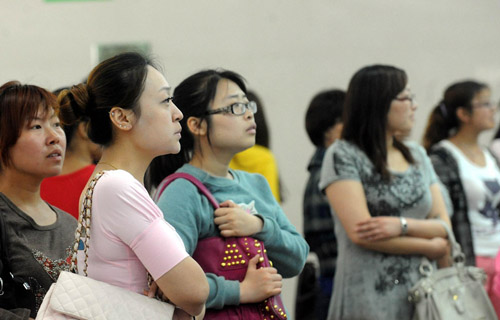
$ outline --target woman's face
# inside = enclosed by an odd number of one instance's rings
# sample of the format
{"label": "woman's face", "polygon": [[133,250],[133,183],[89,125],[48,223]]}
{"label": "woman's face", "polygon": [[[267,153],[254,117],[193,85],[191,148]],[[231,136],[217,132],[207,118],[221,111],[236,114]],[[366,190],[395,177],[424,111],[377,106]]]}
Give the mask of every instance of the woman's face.
{"label": "woman's face", "polygon": [[387,129],[390,134],[393,135],[399,132],[409,132],[412,128],[414,124],[414,115],[417,108],[417,104],[412,94],[411,95],[410,87],[407,85],[405,89],[401,92],[392,100],[389,111],[388,116],[388,125]]}
{"label": "woman's face", "polygon": [[42,178],[58,175],[61,172],[63,163],[66,146],[66,138],[60,122],[53,109],[49,108],[47,112],[40,108],[35,117],[35,118],[26,122],[16,143],[10,150],[11,165],[6,168],[9,170],[14,170],[23,174],[36,176]]}
{"label": "woman's face", "polygon": [[139,100],[139,104],[141,109],[141,115],[133,125],[133,130],[138,134],[134,134],[132,138],[138,140],[136,144],[140,148],[155,156],[166,154],[178,153],[180,149],[181,128],[180,121],[183,117],[182,113],[173,102],[171,99],[171,87],[161,73],[152,67],[148,66],[148,72],[143,92]]}
{"label": "woman's face", "polygon": [[[221,149],[230,153],[237,153],[255,145],[256,126],[253,112],[247,109],[243,115],[235,115],[231,113],[219,113],[211,115],[210,140],[212,149]],[[235,103],[249,103],[246,95],[238,85],[232,81],[227,79],[221,79],[217,85],[216,94],[212,103],[209,109],[214,110],[230,106]]]}
{"label": "woman's face", "polygon": [[475,95],[471,102],[472,111],[470,119],[470,124],[479,131],[487,130],[491,129],[495,127],[495,119],[496,107],[491,101],[491,92],[488,88],[484,88]]}

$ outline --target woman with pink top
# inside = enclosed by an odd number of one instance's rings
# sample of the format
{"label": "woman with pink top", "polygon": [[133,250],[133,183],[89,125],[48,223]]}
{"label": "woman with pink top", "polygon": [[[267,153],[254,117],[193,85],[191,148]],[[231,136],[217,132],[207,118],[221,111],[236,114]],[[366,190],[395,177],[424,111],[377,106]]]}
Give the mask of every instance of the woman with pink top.
{"label": "woman with pink top", "polygon": [[[91,71],[86,84],[77,85],[59,95],[62,123],[71,123],[82,117],[89,117],[88,136],[92,141],[103,146],[102,156],[91,177],[93,188],[90,227],[80,216],[76,236],[83,234],[79,246],[78,273],[139,293],[147,291],[152,295],[154,288],[148,289],[148,272],[160,290],[159,296],[185,311],[175,312],[195,316],[202,313],[208,294],[208,284],[203,271],[187,253],[182,241],[172,226],[164,220],[162,213],[150,197],[143,185],[144,174],[151,160],[157,156],[180,151],[181,127],[179,121],[184,117],[172,101],[170,86],[164,77],[146,58],[136,53],[124,53],[104,61]],[[89,181],[82,195],[82,200],[91,184]],[[84,260],[87,267],[82,267]]]}

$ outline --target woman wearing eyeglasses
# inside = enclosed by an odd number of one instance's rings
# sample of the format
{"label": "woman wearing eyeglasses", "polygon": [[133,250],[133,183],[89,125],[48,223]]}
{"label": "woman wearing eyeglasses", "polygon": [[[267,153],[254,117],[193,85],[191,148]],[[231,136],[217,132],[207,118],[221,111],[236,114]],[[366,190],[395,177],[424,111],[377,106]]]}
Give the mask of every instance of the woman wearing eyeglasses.
{"label": "woman wearing eyeglasses", "polygon": [[[205,319],[251,319],[262,312],[257,304],[281,292],[282,277],[293,277],[301,271],[308,253],[308,245],[288,219],[275,199],[265,178],[260,175],[230,169],[229,164],[234,155],[254,145],[257,130],[253,116],[257,111],[257,104],[247,100],[245,84],[241,76],[231,71],[207,70],[195,74],[187,78],[174,91],[174,101],[184,115],[182,122],[181,154],[164,156],[154,160],[149,169],[149,178],[153,187],[158,186],[163,178],[176,171],[190,174],[202,182],[220,204],[220,208],[215,210],[205,196],[201,195],[192,183],[184,179],[175,180],[160,195],[157,204],[162,210],[167,221],[174,226],[184,242],[188,253],[193,254],[205,239],[216,237],[253,237],[264,242],[267,251],[248,260],[245,252],[234,252],[230,247],[220,256],[213,256],[221,271],[216,273],[206,273],[210,288]],[[244,280],[230,280],[221,273],[225,270],[232,272],[243,272]],[[275,267],[258,268],[259,260],[265,252]],[[252,316],[245,316],[245,312],[252,312]]]}
{"label": "woman wearing eyeglasses", "polygon": [[494,273],[494,259],[500,246],[500,228],[498,207],[500,203],[500,170],[495,159],[486,148],[480,145],[479,140],[480,134],[495,127],[494,116],[497,108],[491,101],[491,92],[486,84],[473,81],[464,81],[452,84],[445,90],[443,98],[431,113],[424,137],[424,145],[429,153],[436,172],[441,180],[448,190],[453,204],[453,213],[451,220],[457,241],[461,244],[462,249],[466,256],[466,264],[484,268],[488,275],[486,290],[490,293],[490,282]]}
{"label": "woman wearing eyeglasses", "polygon": [[381,65],[363,67],[352,77],[347,91],[344,109],[344,125],[341,138],[328,148],[324,157],[319,187],[326,193],[332,210],[338,247],[338,254],[333,293],[328,316],[328,320],[389,319],[411,319],[414,311],[408,299],[408,290],[421,276],[419,271],[422,255],[434,261],[446,255],[446,231],[436,218],[449,222],[445,207],[433,168],[424,150],[414,144],[405,145],[394,136],[412,129],[417,105],[409,87],[406,73],[396,67]]}

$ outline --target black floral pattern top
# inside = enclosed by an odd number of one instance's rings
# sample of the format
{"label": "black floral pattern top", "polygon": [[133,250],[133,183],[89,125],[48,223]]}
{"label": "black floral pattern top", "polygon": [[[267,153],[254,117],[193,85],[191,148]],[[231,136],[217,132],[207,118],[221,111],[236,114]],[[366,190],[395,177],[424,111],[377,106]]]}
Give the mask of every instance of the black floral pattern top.
{"label": "black floral pattern top", "polygon": [[[355,244],[349,238],[334,211],[335,231],[338,243],[338,256],[333,295],[328,319],[412,319],[413,307],[408,301],[408,290],[420,277],[418,269],[422,256],[414,255],[393,255],[365,249]],[[322,189],[339,180],[355,180],[362,184],[371,216],[401,216],[425,220],[431,209],[432,201],[430,186],[437,182],[437,177],[423,148],[414,144],[407,144],[416,162],[405,171],[392,173],[391,181],[384,181],[364,152],[349,142],[339,140],[328,149],[323,162],[320,185]]]}
{"label": "black floral pattern top", "polygon": [[[0,212],[3,216],[5,226],[7,247],[9,252],[12,270],[14,274],[24,280],[29,286],[29,292],[34,298],[34,308],[30,308],[30,317],[35,318],[44,297],[52,283],[56,281],[61,271],[68,271],[70,263],[70,248],[73,243],[77,221],[67,213],[51,206],[57,216],[57,220],[54,224],[46,226],[40,226],[28,215],[21,210],[4,195],[0,192]],[[0,319],[7,319],[10,315],[7,310],[0,309]],[[24,306],[27,308],[32,306]]]}

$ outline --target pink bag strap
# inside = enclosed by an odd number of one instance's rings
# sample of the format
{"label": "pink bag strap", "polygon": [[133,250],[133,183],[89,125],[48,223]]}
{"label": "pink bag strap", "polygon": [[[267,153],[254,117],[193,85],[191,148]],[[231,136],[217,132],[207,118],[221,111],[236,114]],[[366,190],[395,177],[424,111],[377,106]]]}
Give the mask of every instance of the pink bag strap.
{"label": "pink bag strap", "polygon": [[194,176],[187,173],[174,173],[164,178],[156,190],[153,195],[153,199],[156,203],[158,201],[161,195],[167,186],[175,180],[180,178],[185,179],[189,181],[194,184],[203,195],[207,197],[207,198],[215,209],[219,209],[219,204],[215,198],[202,182]]}

